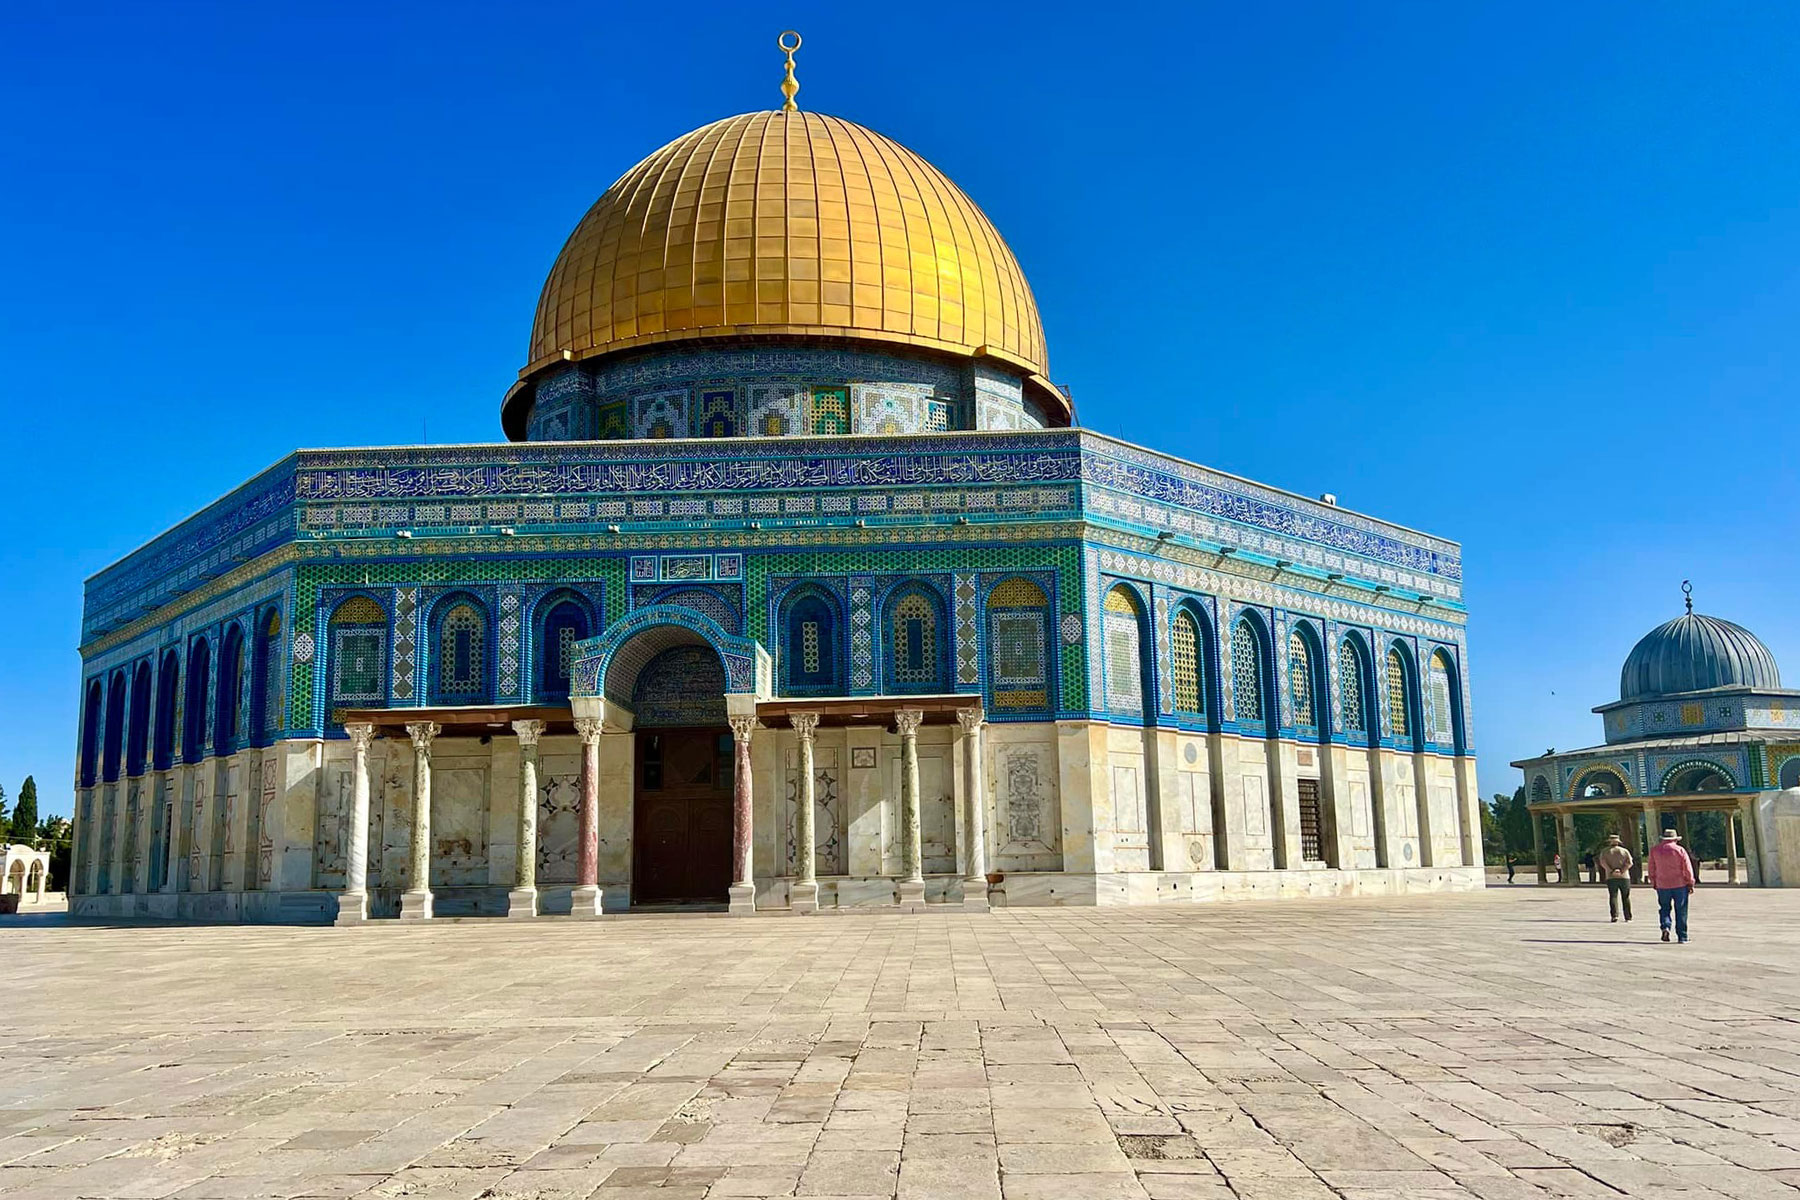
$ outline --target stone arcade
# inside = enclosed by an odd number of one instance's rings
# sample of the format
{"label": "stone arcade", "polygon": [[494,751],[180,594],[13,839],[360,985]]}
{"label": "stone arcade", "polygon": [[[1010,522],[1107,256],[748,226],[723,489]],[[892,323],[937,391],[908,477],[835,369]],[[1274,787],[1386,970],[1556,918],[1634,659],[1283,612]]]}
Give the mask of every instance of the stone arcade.
{"label": "stone arcade", "polygon": [[315,922],[473,914],[520,917],[690,903],[750,911],[1153,902],[1471,888],[1481,879],[1459,548],[1450,542],[1080,430],[1068,393],[1049,382],[1043,330],[1024,274],[991,223],[947,177],[886,136],[790,106],[708,124],[656,151],[607,190],[575,229],[543,286],[525,367],[503,399],[501,444],[297,452],[87,582],[72,908],[79,915]]}

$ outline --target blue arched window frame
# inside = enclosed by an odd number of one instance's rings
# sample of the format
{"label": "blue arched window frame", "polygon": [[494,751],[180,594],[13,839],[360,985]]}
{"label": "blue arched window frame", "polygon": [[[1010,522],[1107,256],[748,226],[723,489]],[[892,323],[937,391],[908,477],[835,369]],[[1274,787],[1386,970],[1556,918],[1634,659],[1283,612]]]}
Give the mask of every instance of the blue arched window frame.
{"label": "blue arched window frame", "polygon": [[[1376,701],[1374,665],[1369,643],[1360,632],[1351,629],[1340,638],[1337,651],[1339,667],[1337,688],[1334,694],[1334,718],[1341,723],[1346,742],[1353,745],[1378,745],[1381,728],[1380,711]],[[1343,693],[1346,686],[1342,671],[1343,656],[1346,648],[1359,668],[1356,683],[1359,701],[1360,723],[1352,724],[1345,718],[1349,708],[1343,702]]]}
{"label": "blue arched window frame", "polygon": [[[427,665],[431,695],[434,703],[447,706],[490,704],[493,693],[495,640],[489,606],[477,595],[463,590],[443,596],[432,607],[430,655]],[[473,621],[465,623],[464,610],[472,611]],[[458,673],[456,678],[447,677],[446,665]],[[468,687],[459,685],[458,679],[468,679]]]}
{"label": "blue arched window frame", "polygon": [[911,581],[894,587],[885,598],[882,608],[881,634],[883,641],[884,691],[890,694],[931,694],[949,691],[949,633],[946,606],[939,590],[922,581]]}
{"label": "blue arched window frame", "polygon": [[213,720],[214,736],[214,753],[220,756],[229,755],[237,749],[242,731],[239,718],[246,661],[244,632],[241,623],[234,621],[227,625],[221,641],[221,649],[216,666],[217,674]]}
{"label": "blue arched window frame", "polygon": [[175,716],[180,678],[180,655],[176,649],[170,648],[163,653],[157,683],[157,700],[154,722],[154,736],[153,765],[156,770],[167,770],[173,766],[175,747]]}
{"label": "blue arched window frame", "polygon": [[[1290,646],[1282,685],[1288,689],[1294,712],[1294,721],[1297,732],[1305,739],[1329,740],[1334,703],[1328,684],[1329,674],[1323,651],[1323,640],[1313,622],[1302,619],[1291,619],[1289,627]],[[1310,688],[1312,713],[1310,722],[1300,722],[1300,709],[1293,691],[1295,676],[1291,641],[1297,637],[1306,651],[1306,682]]]}
{"label": "blue arched window frame", "polygon": [[187,763],[199,763],[204,756],[211,663],[211,647],[208,639],[202,634],[191,640],[188,657],[188,679],[183,715],[183,761]]}
{"label": "blue arched window frame", "polygon": [[126,775],[130,777],[144,774],[148,760],[152,682],[151,662],[147,659],[138,663],[133,675],[126,752]]}
{"label": "blue arched window frame", "polygon": [[98,777],[103,707],[104,685],[98,677],[89,681],[84,709],[79,779],[81,788],[94,787]]}
{"label": "blue arched window frame", "polygon": [[105,721],[105,737],[102,755],[102,778],[105,783],[118,780],[123,757],[124,721],[127,689],[125,673],[121,670],[114,672],[108,684]]}
{"label": "blue arched window frame", "polygon": [[[1272,736],[1278,732],[1278,713],[1272,714],[1275,667],[1269,630],[1260,612],[1246,608],[1235,616],[1231,625],[1230,666],[1233,678],[1231,719],[1239,730],[1246,732]],[[1245,652],[1239,633],[1248,633],[1248,645],[1255,670],[1252,716],[1245,716],[1243,689],[1245,666],[1240,660]]]}
{"label": "blue arched window frame", "polygon": [[[845,694],[844,684],[846,659],[843,637],[842,607],[837,596],[827,589],[813,585],[802,585],[792,589],[783,597],[778,624],[782,639],[780,660],[782,693],[789,696],[837,696]],[[816,669],[807,670],[809,662],[816,662]]]}
{"label": "blue arched window frame", "polygon": [[[535,668],[534,675],[535,691],[538,701],[559,704],[568,701],[572,684],[573,644],[595,635],[592,610],[586,599],[572,590],[560,589],[544,596],[536,606],[534,650]],[[566,630],[571,657],[565,662],[563,644]]]}

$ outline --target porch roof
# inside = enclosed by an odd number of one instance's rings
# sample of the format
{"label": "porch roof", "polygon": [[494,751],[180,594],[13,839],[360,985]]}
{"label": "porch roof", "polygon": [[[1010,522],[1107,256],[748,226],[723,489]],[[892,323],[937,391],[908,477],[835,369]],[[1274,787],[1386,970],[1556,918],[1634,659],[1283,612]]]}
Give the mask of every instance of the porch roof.
{"label": "porch roof", "polygon": [[939,694],[935,695],[894,695],[853,697],[779,698],[757,701],[756,716],[765,726],[786,726],[794,713],[819,713],[821,727],[891,724],[895,712],[903,710],[917,710],[923,713],[923,724],[950,724],[956,722],[956,713],[967,710],[982,711],[982,700],[979,694]]}

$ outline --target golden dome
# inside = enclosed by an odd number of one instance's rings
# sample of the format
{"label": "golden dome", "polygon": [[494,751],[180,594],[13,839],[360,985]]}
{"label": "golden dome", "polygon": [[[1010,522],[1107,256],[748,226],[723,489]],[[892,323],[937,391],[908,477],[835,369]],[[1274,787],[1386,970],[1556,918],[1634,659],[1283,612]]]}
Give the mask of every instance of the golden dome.
{"label": "golden dome", "polygon": [[760,112],[726,118],[676,139],[624,174],[588,211],[558,256],[541,293],[524,378],[555,362],[652,344],[703,338],[777,334],[882,341],[996,360],[1027,376],[1046,373],[1045,341],[1033,297],[1016,260],[989,220],[959,188],[927,161],[887,138],[845,120],[810,112]]}

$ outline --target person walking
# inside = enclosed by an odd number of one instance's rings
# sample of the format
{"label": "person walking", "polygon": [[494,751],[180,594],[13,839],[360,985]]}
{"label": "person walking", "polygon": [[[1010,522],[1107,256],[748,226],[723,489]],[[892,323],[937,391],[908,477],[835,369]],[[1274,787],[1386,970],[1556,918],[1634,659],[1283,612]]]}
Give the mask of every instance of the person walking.
{"label": "person walking", "polygon": [[1632,918],[1630,894],[1631,870],[1634,860],[1629,850],[1623,846],[1620,835],[1609,835],[1607,845],[1596,858],[1596,865],[1602,873],[1607,888],[1611,920],[1616,923],[1620,918],[1621,907],[1625,922],[1630,922]]}
{"label": "person walking", "polygon": [[1512,854],[1507,854],[1504,859],[1507,873],[1507,881],[1510,886],[1514,882],[1516,867],[1515,858]]}
{"label": "person walking", "polygon": [[1582,865],[1587,874],[1587,882],[1591,884],[1599,881],[1596,855],[1592,850],[1582,856]]}
{"label": "person walking", "polygon": [[1669,942],[1672,923],[1679,942],[1685,944],[1688,940],[1688,905],[1697,878],[1690,855],[1680,843],[1680,835],[1674,830],[1664,830],[1660,842],[1647,854],[1646,871],[1648,882],[1657,890],[1661,941]]}

